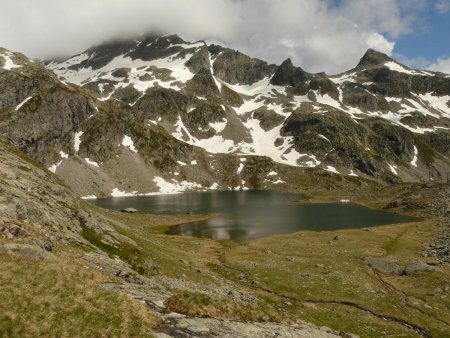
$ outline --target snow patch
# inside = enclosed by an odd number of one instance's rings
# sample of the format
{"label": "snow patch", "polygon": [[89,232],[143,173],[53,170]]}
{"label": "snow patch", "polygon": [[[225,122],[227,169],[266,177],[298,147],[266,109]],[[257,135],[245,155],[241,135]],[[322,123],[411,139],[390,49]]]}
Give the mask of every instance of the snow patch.
{"label": "snow patch", "polygon": [[193,48],[197,49],[206,45],[205,44],[204,42],[197,42],[195,43],[190,43],[176,44],[172,44],[167,48],[174,47],[180,47],[184,49],[191,49]]}
{"label": "snow patch", "polygon": [[56,173],[57,168],[62,164],[63,160],[68,158],[70,156],[62,151],[60,151],[59,155],[60,153],[61,160],[57,163],[49,167],[48,170],[54,173]]}
{"label": "snow patch", "polygon": [[442,96],[433,96],[432,93],[428,93],[424,94],[419,94],[418,97],[421,100],[425,102],[430,106],[435,109],[439,111],[447,117],[450,118],[450,107],[447,105],[449,101],[450,103],[450,95]]}
{"label": "snow patch", "polygon": [[79,151],[79,150],[81,142],[81,137],[83,134],[83,133],[81,130],[80,132],[76,132],[75,134],[74,141],[74,148],[77,154]]}
{"label": "snow patch", "polygon": [[330,77],[330,80],[336,84],[342,84],[346,82],[355,82],[355,78],[357,75],[354,71],[353,73],[343,74],[339,76],[335,77]]}
{"label": "snow patch", "polygon": [[[189,144],[203,148],[209,152],[214,153],[228,153],[235,149],[233,140],[226,140],[221,136],[215,135],[208,139],[198,139],[192,136],[189,131],[186,127],[185,127],[180,115],[175,125],[176,128],[174,133],[172,133],[172,137],[173,136],[181,141],[185,142]],[[186,142],[185,136],[189,139]]]}
{"label": "snow patch", "polygon": [[16,106],[15,111],[17,111],[26,103],[31,99],[32,99],[32,96],[29,96],[18,105]]}
{"label": "snow patch", "polygon": [[340,172],[338,172],[336,168],[332,166],[328,165],[326,169],[325,167],[325,170],[331,172],[338,174],[340,174]]}
{"label": "snow patch", "polygon": [[[131,84],[139,91],[144,92],[149,88],[156,84],[166,88],[171,88],[177,90],[181,89],[177,86],[177,82],[184,83],[192,78],[194,75],[184,64],[192,57],[193,53],[188,53],[182,57],[179,56],[182,51],[169,57],[148,61],[137,59],[134,60],[127,56],[122,55],[118,56],[102,68],[94,70],[91,67],[74,70],[69,69],[70,64],[65,63],[48,65],[48,68],[52,70],[60,77],[64,77],[70,82],[80,85],[91,82],[97,81],[101,79],[119,81],[119,83],[115,85],[115,89],[127,86]],[[176,80],[171,80],[167,82],[160,80],[156,78],[151,81],[141,81],[140,77],[146,74],[152,74],[152,72],[144,70],[150,66],[154,66],[158,68],[165,68],[171,70],[171,76]],[[130,68],[131,70],[128,75],[128,82],[124,83],[122,78],[112,78],[109,73],[119,68]]]}
{"label": "snow patch", "polygon": [[410,70],[395,62],[391,61],[384,63],[384,66],[388,68],[393,71],[394,71],[411,75],[421,75],[420,73],[416,71]]}
{"label": "snow patch", "polygon": [[227,119],[225,118],[220,122],[209,123],[209,126],[212,128],[218,133],[222,132],[225,128],[227,124]]}
{"label": "snow patch", "polygon": [[167,181],[163,178],[158,176],[155,176],[153,180],[159,188],[161,194],[174,194],[183,192],[189,190],[193,190],[197,189],[202,188],[202,185],[194,182],[190,182],[186,181],[178,182],[172,178],[172,182]]}
{"label": "snow patch", "polygon": [[222,83],[220,83],[214,75],[213,66],[213,62],[212,58],[211,53],[208,52],[210,65],[210,71],[212,75],[214,81],[220,93],[222,88]]}
{"label": "snow patch", "polygon": [[121,144],[122,144],[122,146],[128,147],[131,151],[136,153],[138,152],[134,146],[134,144],[130,136],[124,135],[124,137]]}
{"label": "snow patch", "polygon": [[3,67],[3,69],[8,70],[10,70],[14,68],[20,68],[23,66],[21,65],[16,65],[11,58],[11,54],[12,55],[14,54],[10,52],[5,52],[4,54],[0,54],[0,57],[3,57],[5,61],[5,63]]}
{"label": "snow patch", "polygon": [[318,134],[319,137],[329,142],[331,142],[328,138],[321,134]]}
{"label": "snow patch", "polygon": [[390,169],[393,174],[398,175],[396,168],[396,166],[394,166],[388,163],[388,165]]}
{"label": "snow patch", "polygon": [[348,175],[349,176],[353,176],[357,177],[359,176],[355,173],[354,172],[352,169]]}
{"label": "snow patch", "polygon": [[90,165],[97,167],[99,167],[98,163],[94,161],[92,161],[88,158],[84,158],[86,162]]}
{"label": "snow patch", "polygon": [[86,196],[82,196],[81,199],[86,200],[93,200],[97,199],[97,196],[93,195],[90,195]]}
{"label": "snow patch", "polygon": [[237,174],[239,175],[242,171],[244,167],[244,164],[242,163],[241,162],[237,170]]}
{"label": "snow patch", "polygon": [[216,190],[220,187],[218,183],[214,182],[216,183],[214,183],[207,189],[212,190]]}
{"label": "snow patch", "polygon": [[63,160],[60,161],[56,164],[53,165],[48,168],[48,170],[54,173],[56,173],[57,168],[62,164]]}
{"label": "snow patch", "polygon": [[418,154],[418,150],[416,146],[414,144],[414,156],[411,162],[411,165],[415,167],[417,167]]}
{"label": "snow patch", "polygon": [[116,188],[114,188],[111,194],[112,197],[128,197],[135,196],[137,193],[137,191],[129,192],[121,191],[120,189]]}

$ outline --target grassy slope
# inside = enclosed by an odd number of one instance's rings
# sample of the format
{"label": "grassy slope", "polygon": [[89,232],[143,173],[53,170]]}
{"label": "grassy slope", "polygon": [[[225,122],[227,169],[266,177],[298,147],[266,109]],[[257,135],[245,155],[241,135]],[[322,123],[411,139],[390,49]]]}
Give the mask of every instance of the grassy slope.
{"label": "grassy slope", "polygon": [[[382,320],[351,306],[320,302],[327,301],[345,301],[357,304],[376,313],[403,319],[426,329],[438,338],[449,335],[448,298],[442,295],[432,296],[435,287],[444,288],[448,283],[450,268],[443,266],[430,273],[422,273],[415,276],[393,276],[374,273],[361,258],[365,257],[389,255],[404,263],[418,260],[422,242],[433,236],[435,220],[373,228],[369,231],[355,230],[342,230],[334,232],[304,232],[288,235],[276,236],[240,244],[226,242],[220,243],[209,240],[160,234],[160,227],[188,220],[191,216],[161,218],[153,215],[124,215],[110,211],[100,210],[103,215],[110,218],[117,231],[135,240],[139,249],[130,262],[129,248],[113,252],[131,263],[152,258],[163,275],[181,278],[201,284],[220,283],[215,276],[219,275],[236,283],[236,289],[252,290],[258,297],[257,303],[252,305],[237,304],[225,299],[214,299],[197,292],[178,292],[167,301],[171,310],[202,316],[210,316],[248,320],[266,320],[293,323],[298,318],[335,329],[356,333],[364,337],[384,335],[413,335],[411,331],[398,324]],[[144,310],[142,305],[120,296],[107,293],[95,287],[97,283],[115,280],[91,268],[85,268],[78,258],[84,253],[74,248],[72,253],[62,252],[57,254],[59,258],[56,263],[37,263],[14,258],[0,260],[2,285],[10,285],[1,291],[6,316],[13,318],[14,314],[23,313],[21,317],[9,323],[3,315],[2,329],[19,335],[38,334],[73,335],[75,327],[81,335],[93,333],[111,335],[145,335],[158,321],[149,310]],[[50,326],[40,325],[43,314]],[[89,213],[99,212],[96,207],[88,206]],[[344,240],[332,241],[336,234],[343,236]],[[117,226],[117,219],[128,226]],[[92,243],[97,244],[95,238],[91,238]],[[59,318],[71,318],[63,321]]]}
{"label": "grassy slope", "polygon": [[[445,289],[450,275],[449,266],[441,266],[429,273],[419,273],[413,276],[396,276],[379,273],[368,267],[363,258],[369,256],[389,256],[404,264],[424,260],[420,256],[422,243],[433,237],[436,230],[436,220],[431,218],[421,222],[376,227],[369,230],[343,230],[331,232],[302,232],[290,235],[276,236],[240,244],[225,242],[220,243],[208,240],[159,234],[161,226],[172,224],[170,220],[156,221],[155,216],[123,215],[124,221],[135,226],[118,230],[137,241],[143,250],[142,255],[154,257],[163,274],[203,283],[217,282],[216,278],[209,277],[218,274],[236,283],[241,288],[255,292],[259,299],[256,304],[243,306],[224,299],[216,299],[194,292],[180,292],[167,301],[172,310],[199,316],[208,316],[250,320],[270,320],[291,323],[299,318],[336,329],[356,333],[364,337],[393,334],[412,335],[412,331],[397,323],[383,320],[354,307],[339,302],[352,303],[375,313],[404,320],[425,329],[437,337],[450,336],[450,317],[448,313],[448,297],[443,294],[436,295],[433,290],[438,288]],[[363,201],[368,205],[378,207],[393,197],[388,193],[385,202],[380,194],[377,200]],[[326,201],[329,195],[320,193],[317,198]],[[339,233],[345,240],[332,240]],[[398,194],[407,192],[411,188],[403,188]],[[191,264],[180,263],[187,259]],[[115,212],[101,211],[106,214]],[[404,213],[417,214],[411,211]],[[324,266],[316,267],[316,263]]]}
{"label": "grassy slope", "polygon": [[102,337],[120,336],[141,337],[152,337],[152,328],[157,324],[158,319],[145,305],[132,300],[124,295],[106,292],[97,287],[98,283],[113,281],[114,278],[94,269],[84,266],[77,256],[77,249],[70,252],[57,252],[57,260],[50,262],[37,262],[0,253],[0,282],[2,286],[0,290],[0,337],[66,337],[70,336],[85,337],[91,336]]}

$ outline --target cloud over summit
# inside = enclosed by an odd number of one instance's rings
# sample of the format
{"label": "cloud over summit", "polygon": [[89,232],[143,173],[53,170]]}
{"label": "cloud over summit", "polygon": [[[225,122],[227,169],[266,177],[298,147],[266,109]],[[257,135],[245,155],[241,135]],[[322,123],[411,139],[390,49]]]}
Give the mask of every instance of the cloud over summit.
{"label": "cloud over summit", "polygon": [[289,56],[296,65],[312,72],[338,73],[353,67],[368,48],[373,48],[391,55],[394,47],[394,38],[411,30],[416,13],[407,9],[412,5],[416,8],[422,7],[427,0],[215,0],[61,0],[0,0],[0,46],[23,52],[32,57],[38,58],[67,55],[78,53],[99,42],[113,38],[140,34],[152,28],[158,27],[170,33],[178,34],[188,40],[205,40],[209,42],[219,43],[273,63],[280,63]]}

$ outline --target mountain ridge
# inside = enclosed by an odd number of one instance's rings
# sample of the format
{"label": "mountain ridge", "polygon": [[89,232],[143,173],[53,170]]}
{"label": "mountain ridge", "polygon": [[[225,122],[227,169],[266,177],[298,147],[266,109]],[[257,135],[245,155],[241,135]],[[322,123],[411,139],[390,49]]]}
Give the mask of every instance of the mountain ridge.
{"label": "mountain ridge", "polygon": [[[179,163],[200,162],[195,157],[159,148],[143,130],[139,131],[138,124],[148,129],[160,128],[156,138],[177,140],[163,143],[168,144],[180,142],[178,149],[191,149],[192,154],[206,152],[202,157],[211,159],[222,156],[246,160],[251,156],[269,157],[274,166],[287,165],[302,171],[306,168],[316,168],[335,175],[364,178],[389,183],[441,178],[449,171],[450,79],[447,75],[409,69],[383,54],[369,49],[354,68],[338,75],[330,76],[323,73],[311,74],[293,65],[289,58],[277,67],[234,50],[201,42],[189,43],[175,35],[156,36],[149,34],[141,38],[111,42],[93,47],[62,62],[51,62],[46,65],[47,69],[56,73],[62,83],[54,86],[71,87],[77,97],[85,95],[88,101],[88,111],[79,121],[53,140],[65,145],[52,151],[45,143],[40,150],[26,148],[32,137],[22,141],[15,135],[15,142],[42,163],[52,168],[64,178],[79,171],[79,181],[84,174],[95,182],[78,192],[83,195],[107,195],[113,191],[146,193],[162,187],[146,183],[152,177],[164,177],[165,182],[171,182],[175,191],[183,182],[195,190],[213,186],[221,189],[252,188],[235,168],[234,184],[213,181],[221,171],[211,162],[199,171],[209,176],[207,180],[184,173],[187,168]],[[124,139],[131,140],[130,152],[139,180],[125,189],[132,179],[106,168],[105,162],[122,157]],[[88,169],[80,169],[78,160],[72,163],[78,152]],[[289,177],[278,177],[279,188],[290,181]],[[48,150],[54,155],[42,157],[36,153]],[[21,109],[32,109],[32,98]],[[111,175],[116,177],[114,187],[104,182],[111,181]],[[104,130],[97,141],[94,133],[99,130]],[[102,185],[110,187],[101,191],[93,187]],[[22,130],[30,128],[25,117]],[[261,178],[264,183],[259,187],[266,187],[270,180]],[[15,134],[10,125],[7,129],[10,136]],[[142,191],[131,187],[147,187]]]}

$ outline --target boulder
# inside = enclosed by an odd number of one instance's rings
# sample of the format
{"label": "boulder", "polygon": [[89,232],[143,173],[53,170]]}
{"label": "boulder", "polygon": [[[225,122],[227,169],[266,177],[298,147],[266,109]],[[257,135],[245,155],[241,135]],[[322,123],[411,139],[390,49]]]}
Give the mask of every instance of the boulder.
{"label": "boulder", "polygon": [[126,208],[122,210],[121,211],[121,212],[126,213],[135,213],[139,210],[132,208]]}
{"label": "boulder", "polygon": [[56,258],[52,254],[43,250],[39,247],[34,245],[23,244],[13,243],[8,243],[0,246],[0,252],[6,252],[6,253],[32,260],[38,261],[47,260],[52,260]]}
{"label": "boulder", "polygon": [[404,267],[397,264],[397,261],[391,258],[385,257],[366,257],[365,260],[370,267],[384,273],[402,274],[404,270]]}
{"label": "boulder", "polygon": [[413,263],[406,265],[406,266],[403,273],[406,275],[412,275],[418,272],[427,271],[432,271],[434,268],[430,265],[427,264],[423,262],[415,262],[417,263]]}

